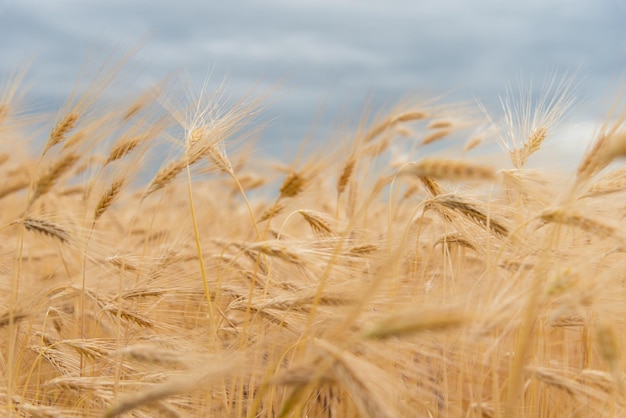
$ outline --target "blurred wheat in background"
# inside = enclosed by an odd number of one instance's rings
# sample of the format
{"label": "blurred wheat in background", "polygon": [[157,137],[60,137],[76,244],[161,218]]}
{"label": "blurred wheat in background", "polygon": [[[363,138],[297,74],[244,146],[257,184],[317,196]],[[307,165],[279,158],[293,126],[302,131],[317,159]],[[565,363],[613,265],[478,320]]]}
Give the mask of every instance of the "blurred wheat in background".
{"label": "blurred wheat in background", "polygon": [[[184,417],[207,416],[242,417],[376,417],[625,416],[623,344],[626,312],[624,190],[626,171],[610,163],[626,153],[625,110],[618,106],[599,126],[593,145],[573,173],[526,167],[554,134],[559,121],[573,104],[572,81],[554,81],[541,98],[511,97],[501,118],[469,104],[413,102],[368,119],[350,134],[330,138],[313,153],[282,163],[262,159],[249,143],[265,100],[251,97],[225,104],[220,91],[176,96],[165,82],[111,106],[99,100],[118,69],[105,72],[50,119],[27,112],[20,71],[8,79],[0,96],[0,395],[3,415],[27,417]],[[479,151],[486,144],[500,144],[504,152],[494,156]],[[44,125],[47,141],[40,145],[32,128]],[[153,165],[163,154],[169,156],[156,171]],[[443,151],[422,152],[436,142]]]}

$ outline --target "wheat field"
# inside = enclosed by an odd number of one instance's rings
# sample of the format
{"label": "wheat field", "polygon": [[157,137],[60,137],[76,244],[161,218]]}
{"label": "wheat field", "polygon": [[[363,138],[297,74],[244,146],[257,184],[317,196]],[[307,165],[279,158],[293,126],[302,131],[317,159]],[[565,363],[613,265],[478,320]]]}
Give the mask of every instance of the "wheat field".
{"label": "wheat field", "polygon": [[[223,92],[206,90],[175,97],[163,82],[111,105],[102,99],[114,76],[106,72],[81,91],[73,93],[55,116],[30,113],[20,71],[7,78],[0,96],[0,396],[3,416],[28,417],[555,417],[626,416],[624,339],[626,306],[624,191],[626,170],[613,163],[626,153],[625,110],[618,106],[598,126],[592,145],[572,173],[527,166],[543,151],[574,101],[570,82],[556,80],[538,101],[524,96],[506,103],[502,117],[490,115],[478,106],[432,102],[407,103],[368,118],[351,132],[342,132],[285,162],[260,157],[255,149],[256,119],[266,100],[247,97],[233,103],[222,102]],[[494,155],[479,150],[497,144],[503,149]]]}

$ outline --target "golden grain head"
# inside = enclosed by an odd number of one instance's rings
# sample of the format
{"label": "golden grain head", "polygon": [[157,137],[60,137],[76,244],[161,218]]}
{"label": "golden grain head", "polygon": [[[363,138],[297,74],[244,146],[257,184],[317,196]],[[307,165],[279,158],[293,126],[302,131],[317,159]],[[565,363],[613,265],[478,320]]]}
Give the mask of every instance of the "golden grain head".
{"label": "golden grain head", "polygon": [[112,205],[114,201],[118,196],[125,182],[125,178],[120,178],[113,182],[105,191],[98,202],[94,214],[94,221],[101,217],[108,208]]}
{"label": "golden grain head", "polygon": [[578,168],[578,177],[584,179],[590,177],[603,169],[618,157],[626,156],[626,130],[620,126],[609,128],[601,133],[592,146],[585,155]]}
{"label": "golden grain head", "polygon": [[312,230],[316,233],[323,235],[331,235],[334,233],[329,221],[325,215],[316,211],[310,210],[299,210],[298,212],[305,220],[310,226]]}
{"label": "golden grain head", "polygon": [[434,120],[427,125],[427,129],[435,129],[450,128],[453,126],[453,122],[450,120],[441,119],[443,120]]}
{"label": "golden grain head", "polygon": [[350,181],[355,167],[356,161],[355,157],[350,157],[345,163],[342,171],[337,183],[337,190],[339,194],[342,194]]}
{"label": "golden grain head", "polygon": [[6,118],[9,113],[9,106],[3,103],[0,103],[0,124],[2,124],[4,123]]}
{"label": "golden grain head", "polygon": [[115,145],[109,154],[105,162],[107,164],[122,158],[128,154],[136,148],[142,142],[143,138],[139,137],[135,137],[124,141]]}
{"label": "golden grain head", "polygon": [[575,211],[563,209],[564,208],[553,208],[551,209],[546,209],[540,213],[539,218],[548,223],[554,223],[572,226],[597,235],[604,238],[615,237],[621,239],[622,235],[616,226],[610,225],[596,219],[584,215]]}
{"label": "golden grain head", "polygon": [[436,130],[431,133],[424,136],[421,142],[421,145],[427,145],[435,142],[450,135],[452,133],[452,129],[438,129],[440,130]]}
{"label": "golden grain head", "polygon": [[289,198],[294,197],[301,193],[304,190],[306,182],[301,173],[295,172],[291,172],[285,179],[283,183],[280,188],[280,198]]}
{"label": "golden grain head", "polygon": [[35,187],[31,198],[31,202],[50,191],[61,177],[70,170],[79,161],[80,157],[78,154],[73,153],[69,153],[54,162],[53,164],[49,166],[47,170],[41,175],[39,177],[35,183]]}
{"label": "golden grain head", "polygon": [[598,350],[601,356],[610,366],[612,368],[616,367],[621,357],[621,345],[619,341],[617,332],[614,326],[611,324],[605,322],[597,325],[596,328],[596,337]]}
{"label": "golden grain head", "polygon": [[410,174],[422,177],[429,177],[444,180],[456,181],[475,180],[495,180],[496,174],[495,170],[491,167],[484,165],[475,164],[460,160],[443,159],[435,158],[427,158],[420,161],[406,164],[400,169],[400,174]]}
{"label": "golden grain head", "polygon": [[463,150],[466,152],[471,150],[477,147],[485,141],[485,138],[480,136],[476,136],[471,138],[465,143],[464,148]]}
{"label": "golden grain head", "polygon": [[257,220],[257,222],[263,222],[272,218],[280,213],[285,209],[285,205],[281,203],[276,203],[271,207],[265,210],[260,216]]}
{"label": "golden grain head", "polygon": [[78,113],[74,112],[69,112],[64,118],[59,121],[51,132],[47,143],[44,150],[44,154],[48,149],[60,143],[65,139],[67,134],[74,128],[77,122],[79,117]]}
{"label": "golden grain head", "polygon": [[62,243],[67,243],[70,238],[70,234],[65,229],[58,225],[50,221],[44,219],[40,219],[28,217],[20,221],[20,222],[27,230],[40,233],[47,236],[54,238],[58,240]]}

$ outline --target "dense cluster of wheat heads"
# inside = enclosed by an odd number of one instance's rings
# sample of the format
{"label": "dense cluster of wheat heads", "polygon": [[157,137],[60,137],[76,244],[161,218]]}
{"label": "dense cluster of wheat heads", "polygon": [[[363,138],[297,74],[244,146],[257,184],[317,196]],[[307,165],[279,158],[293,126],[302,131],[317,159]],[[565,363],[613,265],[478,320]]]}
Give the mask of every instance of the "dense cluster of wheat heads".
{"label": "dense cluster of wheat heads", "polygon": [[[624,113],[607,119],[575,174],[525,168],[527,162],[549,139],[572,98],[568,83],[557,84],[542,100],[505,103],[505,118],[487,117],[487,125],[469,107],[423,103],[395,109],[320,147],[320,151],[282,166],[259,160],[257,153],[241,141],[260,106],[249,99],[229,105],[219,101],[221,94],[206,92],[184,104],[160,86],[110,107],[101,104],[108,80],[97,81],[48,120],[27,112],[19,77],[12,78],[0,95],[0,415],[27,417],[185,417],[208,416],[241,417],[375,417],[622,416],[626,413],[624,339],[626,307],[625,170],[608,164],[626,151],[626,134],[621,129]],[[494,140],[503,145],[504,157],[482,158],[479,144]],[[462,140],[443,154],[425,151],[432,142],[452,144]],[[169,156],[156,170],[150,152]],[[47,141],[28,141],[42,125]]]}

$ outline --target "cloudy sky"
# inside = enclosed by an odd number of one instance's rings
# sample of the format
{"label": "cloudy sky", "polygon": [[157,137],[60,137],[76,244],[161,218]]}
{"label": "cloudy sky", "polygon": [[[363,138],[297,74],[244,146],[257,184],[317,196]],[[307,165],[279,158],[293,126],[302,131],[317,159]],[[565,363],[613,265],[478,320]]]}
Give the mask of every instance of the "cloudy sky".
{"label": "cloudy sky", "polygon": [[402,0],[385,2],[369,0],[275,0],[253,1],[143,0],[0,0],[0,69],[3,74],[25,62],[33,62],[28,75],[32,85],[30,97],[43,107],[53,108],[64,101],[84,63],[105,59],[111,52],[128,50],[141,41],[142,48],[133,61],[137,70],[136,84],[143,87],[170,74],[187,73],[199,86],[209,73],[216,86],[226,81],[230,94],[236,97],[255,87],[280,86],[266,112],[270,122],[263,139],[272,143],[295,144],[320,120],[337,122],[336,115],[349,115],[357,119],[367,100],[390,105],[412,95],[425,98],[448,93],[452,99],[478,99],[494,107],[507,84],[519,78],[541,80],[556,72],[575,73],[584,117],[598,117],[597,104],[606,103],[620,86],[626,64],[626,0],[473,0]]}

